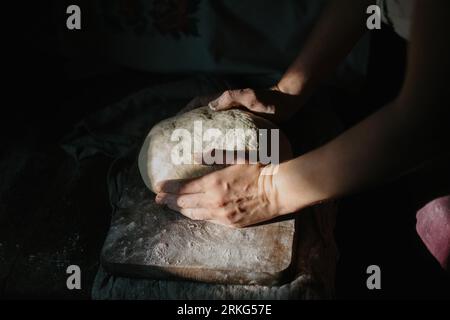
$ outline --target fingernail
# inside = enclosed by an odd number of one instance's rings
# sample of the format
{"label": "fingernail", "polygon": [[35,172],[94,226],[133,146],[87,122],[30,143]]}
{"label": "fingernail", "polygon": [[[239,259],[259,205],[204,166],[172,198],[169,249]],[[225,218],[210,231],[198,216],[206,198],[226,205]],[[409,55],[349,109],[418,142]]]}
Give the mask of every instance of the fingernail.
{"label": "fingernail", "polygon": [[217,104],[218,104],[216,100],[209,102],[209,104],[208,105],[211,110],[216,111],[217,109]]}

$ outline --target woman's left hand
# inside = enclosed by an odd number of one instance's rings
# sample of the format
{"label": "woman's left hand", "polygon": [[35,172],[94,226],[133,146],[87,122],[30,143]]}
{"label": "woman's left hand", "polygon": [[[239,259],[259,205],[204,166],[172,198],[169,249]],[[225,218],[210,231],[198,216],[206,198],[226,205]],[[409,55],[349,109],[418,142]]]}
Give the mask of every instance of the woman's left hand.
{"label": "woman's left hand", "polygon": [[164,204],[173,209],[194,220],[205,220],[220,224],[238,228],[248,226],[274,218],[281,215],[277,192],[272,180],[273,176],[269,171],[272,167],[259,164],[235,164],[198,178],[179,180],[168,180],[158,183],[156,187],[157,192],[156,203]]}

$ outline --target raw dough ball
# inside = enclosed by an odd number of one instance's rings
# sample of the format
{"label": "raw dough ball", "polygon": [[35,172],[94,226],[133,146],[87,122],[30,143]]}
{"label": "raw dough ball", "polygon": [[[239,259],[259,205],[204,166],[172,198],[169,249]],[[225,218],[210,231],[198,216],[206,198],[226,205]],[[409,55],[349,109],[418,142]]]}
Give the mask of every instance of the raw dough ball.
{"label": "raw dough ball", "polygon": [[[186,113],[169,118],[154,126],[146,138],[140,152],[138,161],[140,173],[147,187],[154,192],[157,182],[169,179],[181,179],[198,177],[221,168],[224,165],[203,165],[191,161],[190,164],[175,164],[172,160],[172,154],[181,140],[171,139],[175,129],[185,129],[191,136],[191,156],[194,152],[194,145],[199,142],[205,152],[212,149],[237,150],[236,146],[244,146],[246,151],[258,149],[257,133],[259,128],[271,129],[276,128],[274,124],[265,119],[248,112],[237,109],[222,111],[213,111],[207,107],[201,107]],[[280,161],[291,156],[290,146],[286,138],[280,131]],[[251,129],[254,134],[254,139],[250,139],[250,135],[233,135],[234,139],[227,139],[226,134],[228,129],[242,129],[246,132]],[[213,137],[208,141],[203,141],[203,135],[207,130],[214,128],[219,129],[223,134]],[[193,128],[196,121],[200,121],[202,126],[201,133]]]}

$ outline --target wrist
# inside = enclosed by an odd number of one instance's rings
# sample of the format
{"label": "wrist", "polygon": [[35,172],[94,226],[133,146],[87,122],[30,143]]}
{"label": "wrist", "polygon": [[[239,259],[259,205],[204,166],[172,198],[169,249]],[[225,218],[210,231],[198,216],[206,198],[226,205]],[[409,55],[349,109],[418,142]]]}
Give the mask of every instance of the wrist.
{"label": "wrist", "polygon": [[280,164],[277,167],[277,171],[272,177],[272,182],[274,191],[275,189],[274,196],[280,216],[281,215],[292,213],[297,211],[306,206],[308,206],[301,201],[301,195],[295,194],[295,190],[292,190],[291,185],[286,166]]}
{"label": "wrist", "polygon": [[295,212],[307,207],[328,199],[328,197],[322,187],[321,180],[319,176],[319,169],[316,163],[309,161],[306,157],[302,156],[280,164],[277,171],[273,177],[274,190],[276,190],[276,197],[279,208],[281,214],[287,214]]}
{"label": "wrist", "polygon": [[276,187],[274,183],[274,176],[278,169],[278,165],[269,164],[269,165],[262,166],[259,173],[258,184],[259,193],[263,195],[264,202],[269,203],[268,210],[272,219],[283,214],[282,210],[280,210],[280,204],[281,204]]}

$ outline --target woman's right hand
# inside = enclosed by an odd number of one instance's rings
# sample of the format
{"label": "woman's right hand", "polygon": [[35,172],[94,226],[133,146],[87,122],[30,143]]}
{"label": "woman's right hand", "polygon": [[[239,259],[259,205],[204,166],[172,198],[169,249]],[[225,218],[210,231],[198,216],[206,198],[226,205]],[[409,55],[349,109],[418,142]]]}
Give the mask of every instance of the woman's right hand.
{"label": "woman's right hand", "polygon": [[269,89],[248,89],[228,90],[223,93],[217,98],[209,102],[208,106],[215,111],[219,111],[237,107],[243,107],[256,114],[262,117],[277,123],[287,120],[295,114],[303,104],[305,99],[304,95],[295,95],[284,93],[276,87]]}

